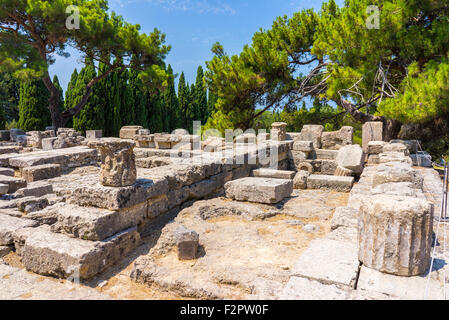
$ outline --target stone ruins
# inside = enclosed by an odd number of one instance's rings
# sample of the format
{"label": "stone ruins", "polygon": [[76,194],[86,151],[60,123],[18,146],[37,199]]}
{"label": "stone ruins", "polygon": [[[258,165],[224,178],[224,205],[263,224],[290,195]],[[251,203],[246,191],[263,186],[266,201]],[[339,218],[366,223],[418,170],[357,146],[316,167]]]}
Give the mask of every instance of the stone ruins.
{"label": "stone ruins", "polygon": [[[327,133],[322,125],[305,125],[300,133],[286,132],[286,123],[274,123],[269,134],[243,133],[231,141],[217,136],[199,137],[180,128],[172,133],[153,133],[141,126],[125,126],[120,131],[120,138],[103,138],[100,130],[86,131],[86,138],[72,128],[27,132],[16,129],[0,132],[0,298],[65,299],[184,298],[209,299],[423,299],[428,275],[430,287],[428,299],[441,299],[446,262],[438,257],[429,275],[435,220],[440,213],[442,183],[438,172],[432,168],[431,156],[420,150],[419,141],[383,141],[383,123],[369,122],[364,125],[362,146],[353,143],[353,127],[343,127],[337,131]],[[41,276],[81,282],[73,290]],[[440,245],[436,253],[442,254]]]}

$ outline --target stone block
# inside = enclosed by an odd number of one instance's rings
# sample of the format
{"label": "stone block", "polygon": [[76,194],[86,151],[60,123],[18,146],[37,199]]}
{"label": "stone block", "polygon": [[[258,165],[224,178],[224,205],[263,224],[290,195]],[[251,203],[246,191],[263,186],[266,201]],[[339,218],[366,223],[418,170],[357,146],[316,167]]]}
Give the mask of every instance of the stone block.
{"label": "stone block", "polygon": [[124,187],[133,185],[136,181],[137,173],[135,162],[135,155],[133,151],[135,144],[134,142],[113,138],[106,138],[104,139],[89,142],[89,147],[97,149],[100,152],[101,160],[100,183],[105,186],[118,187]]}
{"label": "stone block", "polygon": [[37,222],[32,220],[15,217],[10,216],[5,214],[0,214],[0,246],[4,246],[13,244],[13,234],[16,230],[33,227],[37,225]]}
{"label": "stone block", "polygon": [[21,170],[22,178],[28,182],[32,182],[42,180],[49,179],[60,176],[62,173],[62,169],[60,164],[46,164],[42,165],[35,166],[22,168]]}
{"label": "stone block", "polygon": [[42,210],[43,209],[49,205],[49,202],[47,198],[43,197],[35,197],[31,196],[29,197],[19,198],[17,201],[17,206],[19,210],[20,211],[26,213],[26,214]]}
{"label": "stone block", "polygon": [[178,260],[192,260],[196,259],[196,256],[199,244],[199,235],[195,231],[187,229],[183,226],[179,226],[176,230],[176,235],[175,233],[178,256]]}
{"label": "stone block", "polygon": [[389,163],[381,164],[376,167],[372,177],[372,186],[373,188],[381,184],[387,183],[398,182],[412,182],[415,188],[422,189],[423,183],[423,178],[421,174],[412,168],[409,164],[405,163]]}
{"label": "stone block", "polygon": [[312,241],[307,248],[301,255],[292,269],[291,275],[318,281],[325,284],[329,284],[342,285],[350,288],[354,288],[359,269],[359,263],[357,255],[357,243],[346,241],[340,241],[328,239],[318,239]]}
{"label": "stone block", "polygon": [[8,168],[0,168],[0,175],[13,177],[15,176],[15,172],[14,169]]}
{"label": "stone block", "polygon": [[325,149],[338,150],[342,147],[348,145],[353,145],[353,135],[354,129],[350,126],[343,126],[340,130],[331,132],[323,132],[321,138],[321,148]]}
{"label": "stone block", "polygon": [[383,153],[387,153],[396,152],[401,153],[405,156],[407,156],[410,154],[407,147],[404,144],[400,143],[388,143],[384,145],[383,149]]}
{"label": "stone block", "polygon": [[424,200],[410,197],[401,197],[385,195],[375,195],[362,200],[358,224],[359,251],[358,256],[363,265],[382,272],[402,276],[412,276],[424,274],[429,268],[433,229],[433,205]]}
{"label": "stone block", "polygon": [[4,147],[0,147],[0,155],[5,154],[17,153],[23,148],[16,146],[2,146]]}
{"label": "stone block", "polygon": [[321,282],[301,277],[294,277],[294,276],[290,278],[279,297],[282,300],[348,300],[349,296],[350,296],[349,289],[345,289],[338,286],[334,284],[325,284]]}
{"label": "stone block", "polygon": [[402,152],[390,152],[386,153],[383,153],[379,154],[379,164],[393,162],[405,163],[411,165],[413,164],[412,160],[409,156],[405,156]]}
{"label": "stone block", "polygon": [[362,130],[362,142],[363,150],[364,152],[368,152],[368,146],[369,142],[374,141],[383,141],[383,123],[381,122],[367,122],[363,125]]}
{"label": "stone block", "polygon": [[295,176],[293,180],[293,185],[294,189],[307,189],[307,180],[310,174],[309,172],[305,171],[298,171]]}
{"label": "stone block", "polygon": [[316,149],[315,152],[315,158],[319,160],[335,160],[338,154],[338,150],[330,150],[320,149]]}
{"label": "stone block", "polygon": [[320,173],[324,175],[334,175],[337,170],[338,166],[335,160],[321,160],[321,169]]}
{"label": "stone block", "polygon": [[135,228],[131,228],[102,241],[88,241],[70,237],[68,235],[52,233],[49,226],[42,226],[34,229],[26,228],[14,233],[14,242],[16,247],[22,258],[22,263],[27,270],[38,274],[64,278],[79,276],[80,280],[88,280],[110,267],[125,257],[140,244],[140,238],[139,234]]}
{"label": "stone block", "polygon": [[348,145],[350,146],[345,146],[340,149],[337,156],[336,161],[339,166],[353,171],[354,173],[358,174],[362,173],[364,164],[364,154],[362,148],[358,145]]}
{"label": "stone block", "polygon": [[305,141],[312,141],[315,149],[320,149],[321,147],[321,137],[324,130],[324,127],[321,125],[304,125],[299,136],[298,140]]}
{"label": "stone block", "polygon": [[119,135],[120,139],[133,139],[135,135],[139,133],[139,130],[144,129],[142,126],[125,126],[121,128]]}
{"label": "stone block", "polygon": [[414,166],[417,166],[431,168],[432,166],[432,159],[431,155],[426,152],[420,152],[416,154],[411,154],[410,157],[412,160]]}
{"label": "stone block", "polygon": [[405,145],[410,154],[415,154],[421,152],[420,143],[418,140],[405,140],[395,139],[397,140],[392,140],[391,139],[390,144],[400,143]]}
{"label": "stone block", "polygon": [[9,141],[10,139],[10,131],[8,130],[0,130],[0,141]]}
{"label": "stone block", "polygon": [[367,146],[367,150],[366,153],[370,155],[377,155],[383,152],[383,148],[387,143],[383,141],[370,141]]}
{"label": "stone block", "polygon": [[354,181],[354,177],[328,176],[330,175],[309,175],[307,182],[307,189],[317,189],[332,190],[342,192],[349,192],[353,185]]}
{"label": "stone block", "polygon": [[296,141],[293,143],[293,147],[292,150],[297,151],[299,151],[307,153],[314,151],[313,142],[311,141]]}
{"label": "stone block", "polygon": [[12,252],[14,247],[11,245],[7,246],[0,246],[0,258],[2,258],[11,252]]}
{"label": "stone block", "polygon": [[14,128],[9,131],[10,135],[10,140],[13,142],[17,142],[17,136],[23,136],[27,134],[23,131],[24,130]]}
{"label": "stone block", "polygon": [[4,195],[8,193],[9,187],[9,185],[7,184],[0,184],[0,195]]}
{"label": "stone block", "polygon": [[351,170],[338,166],[337,167],[334,172],[333,175],[338,176],[344,176],[349,177],[354,175],[354,172]]}
{"label": "stone block", "polygon": [[346,206],[347,207],[336,207],[335,212],[331,221],[331,230],[335,230],[341,227],[350,228],[357,228],[358,226],[358,210],[354,208]]}
{"label": "stone block", "polygon": [[368,156],[367,163],[369,165],[375,165],[380,164],[380,159],[379,155],[375,154],[371,154]]}
{"label": "stone block", "polygon": [[295,175],[295,171],[291,171],[279,170],[262,168],[260,169],[253,170],[253,175],[256,177],[272,178],[279,179],[293,179]]}
{"label": "stone block", "polygon": [[17,178],[8,176],[0,175],[0,184],[4,184],[9,186],[8,193],[11,194],[15,192],[19,189],[26,187],[27,183],[24,179]]}
{"label": "stone block", "polygon": [[90,140],[91,139],[97,139],[102,138],[103,133],[102,130],[87,130],[86,133],[86,138]]}
{"label": "stone block", "polygon": [[227,182],[225,185],[226,197],[241,201],[246,201],[271,204],[280,202],[285,198],[290,196],[293,190],[293,183],[291,180],[279,179],[263,178],[249,177]]}
{"label": "stone block", "polygon": [[45,195],[53,193],[53,188],[52,184],[42,181],[36,181],[38,182],[34,182],[28,183],[26,187],[18,190],[14,193],[15,198],[20,198],[32,196],[37,197],[41,197]]}

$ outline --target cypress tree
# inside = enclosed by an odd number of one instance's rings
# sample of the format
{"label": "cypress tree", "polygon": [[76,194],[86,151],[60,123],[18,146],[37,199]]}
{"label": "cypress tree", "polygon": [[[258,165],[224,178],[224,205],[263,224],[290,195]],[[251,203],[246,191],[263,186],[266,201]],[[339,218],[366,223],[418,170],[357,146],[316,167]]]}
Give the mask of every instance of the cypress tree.
{"label": "cypress tree", "polygon": [[189,120],[187,117],[189,105],[189,88],[185,81],[185,77],[184,73],[181,73],[181,74],[178,85],[178,96],[179,108],[181,117],[180,117],[182,128],[187,129],[188,127]]}
{"label": "cypress tree", "polygon": [[210,89],[208,92],[208,100],[207,107],[208,109],[207,114],[207,118],[210,118],[212,115],[216,110],[216,104],[218,100],[218,96],[212,91]]}
{"label": "cypress tree", "polygon": [[[111,75],[108,75],[107,77],[99,81],[94,87],[96,94],[99,98],[98,105],[98,109],[103,115],[104,120],[103,131],[103,136],[108,137],[113,135],[114,109],[111,103]],[[107,65],[101,62],[99,64],[99,69],[98,73],[103,74],[107,69]]]}
{"label": "cypress tree", "polygon": [[11,73],[4,72],[0,72],[0,127],[4,129],[6,122],[18,120],[19,116],[19,110],[18,108],[20,95],[19,93],[20,89],[20,85],[17,79],[14,78]]}
{"label": "cypress tree", "polygon": [[202,66],[198,66],[197,75],[195,86],[195,107],[196,111],[195,120],[198,120],[205,124],[208,118],[208,111],[207,90],[205,84],[204,74]]}
{"label": "cypress tree", "polygon": [[54,75],[53,79],[53,83],[58,90],[59,92],[59,107],[61,111],[65,110],[64,105],[64,101],[63,90],[61,86],[58,78],[57,75]]}
{"label": "cypress tree", "polygon": [[143,89],[143,85],[141,80],[139,77],[139,72],[133,69],[129,73],[129,86],[131,90],[132,98],[133,103],[134,101],[134,121],[136,125],[139,125],[144,127],[148,127],[148,111],[146,107],[146,100],[145,93]]}
{"label": "cypress tree", "polygon": [[[75,96],[74,92],[78,76],[78,72],[76,68],[75,68],[72,74],[69,82],[67,88],[65,95],[64,110],[70,109],[70,108],[74,107],[74,102]],[[73,119],[71,119],[67,122],[66,126],[69,127],[73,127]]]}
{"label": "cypress tree", "polygon": [[[102,129],[104,126],[104,114],[99,103],[101,97],[99,97],[96,88],[94,87],[88,102],[80,112],[78,115],[73,118],[73,128],[85,135],[86,130],[91,130]],[[92,60],[86,60],[85,66],[78,76],[74,92],[75,93],[74,104],[78,103],[81,99],[85,92],[86,85],[96,76],[95,67]]]}
{"label": "cypress tree", "polygon": [[45,127],[51,125],[51,116],[48,108],[49,100],[49,93],[42,80],[38,80],[30,82],[24,82],[20,88],[19,111],[19,119],[18,126],[25,131],[32,131],[36,130],[40,131],[45,130]]}
{"label": "cypress tree", "polygon": [[128,70],[125,70],[119,74],[119,88],[121,101],[121,105],[119,114],[120,114],[121,123],[120,127],[125,126],[131,125],[135,125],[136,123],[134,107],[133,94],[131,88],[128,83],[130,74]]}
{"label": "cypress tree", "polygon": [[147,107],[149,118],[148,128],[149,128],[151,132],[164,132],[164,126],[163,121],[164,117],[162,107],[162,95],[158,90],[157,93],[151,95],[149,94],[146,95]]}
{"label": "cypress tree", "polygon": [[167,69],[168,79],[168,85],[163,95],[165,113],[166,121],[165,120],[166,126],[166,131],[171,132],[176,129],[182,126],[180,116],[178,99],[176,95],[173,70],[169,64]]}

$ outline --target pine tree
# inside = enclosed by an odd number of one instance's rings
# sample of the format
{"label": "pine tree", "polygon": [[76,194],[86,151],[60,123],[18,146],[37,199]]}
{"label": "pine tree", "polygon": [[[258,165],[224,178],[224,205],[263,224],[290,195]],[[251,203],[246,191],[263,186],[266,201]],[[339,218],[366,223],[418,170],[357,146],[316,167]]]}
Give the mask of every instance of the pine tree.
{"label": "pine tree", "polygon": [[20,88],[19,113],[19,119],[18,126],[25,131],[32,131],[36,130],[40,131],[45,130],[45,127],[51,125],[51,116],[48,108],[49,98],[49,93],[42,80],[37,80],[35,81],[23,83]]}
{"label": "pine tree", "polygon": [[[207,118],[208,120],[216,110],[216,104],[218,100],[218,96],[212,91],[209,88],[208,92],[207,113]],[[206,121],[205,123],[207,123],[207,119]]]}

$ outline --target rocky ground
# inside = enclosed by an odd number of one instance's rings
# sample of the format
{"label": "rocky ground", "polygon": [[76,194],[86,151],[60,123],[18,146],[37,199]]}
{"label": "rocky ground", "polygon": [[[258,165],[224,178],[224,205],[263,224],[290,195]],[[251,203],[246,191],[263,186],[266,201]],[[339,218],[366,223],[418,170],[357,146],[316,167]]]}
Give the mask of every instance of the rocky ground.
{"label": "rocky ground", "polygon": [[[216,299],[224,298],[235,299],[277,299],[289,278],[290,270],[311,240],[323,237],[330,231],[330,220],[336,207],[346,205],[348,194],[328,191],[306,190],[295,190],[290,198],[274,206],[233,201],[221,198],[197,202],[180,212],[176,217],[168,216],[154,225],[151,235],[143,239],[143,244],[116,266],[87,283],[76,285],[60,280],[34,275],[23,270],[17,255],[13,252],[4,257],[0,269],[0,286],[8,289],[2,292],[2,298],[47,299]],[[200,234],[200,247],[198,259],[194,261],[178,261],[174,240],[174,233],[179,225],[193,229]]]}

